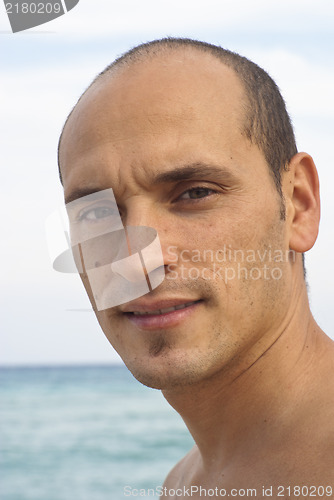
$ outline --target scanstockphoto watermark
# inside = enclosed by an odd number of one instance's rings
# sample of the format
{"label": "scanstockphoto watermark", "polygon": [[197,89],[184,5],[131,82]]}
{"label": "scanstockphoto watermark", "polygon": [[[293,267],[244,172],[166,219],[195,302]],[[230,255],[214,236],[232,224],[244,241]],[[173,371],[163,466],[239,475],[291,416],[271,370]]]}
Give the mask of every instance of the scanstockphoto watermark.
{"label": "scanstockphoto watermark", "polygon": [[283,275],[283,264],[289,262],[295,262],[296,258],[296,253],[292,250],[284,251],[280,249],[273,249],[270,245],[263,249],[236,249],[231,247],[231,245],[225,245],[217,250],[207,249],[202,250],[196,249],[184,249],[180,250],[177,246],[169,246],[167,250],[169,263],[167,267],[168,271],[166,279],[172,280],[185,279],[222,280],[226,283],[233,280],[280,280]]}
{"label": "scanstockphoto watermark", "polygon": [[206,488],[201,486],[193,485],[189,487],[169,488],[162,486],[158,486],[154,488],[144,489],[133,488],[130,486],[125,486],[123,491],[124,497],[134,497],[145,498],[160,497],[162,496],[168,498],[190,498],[195,496],[200,498],[239,497],[257,497],[257,489],[237,489],[233,488],[229,490],[222,488],[215,487],[211,488]]}
{"label": "scanstockphoto watermark", "polygon": [[275,486],[269,485],[264,485],[258,488],[234,488],[228,489],[216,487],[210,488],[206,488],[201,486],[193,485],[189,487],[173,488],[168,488],[164,486],[158,486],[154,488],[145,489],[134,488],[130,486],[125,486],[123,492],[124,497],[130,497],[149,498],[156,497],[177,498],[189,498],[193,497],[208,498],[240,497],[265,498],[271,497],[296,498],[306,498],[314,497],[316,498],[333,497],[333,486],[329,485],[325,485],[311,486],[299,484],[300,485],[290,485],[286,486],[282,485]]}

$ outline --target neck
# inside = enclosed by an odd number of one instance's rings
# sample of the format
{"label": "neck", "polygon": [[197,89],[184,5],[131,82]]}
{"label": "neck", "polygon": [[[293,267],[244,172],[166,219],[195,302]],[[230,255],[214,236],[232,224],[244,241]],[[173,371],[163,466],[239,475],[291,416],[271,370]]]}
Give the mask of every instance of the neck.
{"label": "neck", "polygon": [[289,316],[274,340],[248,365],[239,363],[239,371],[220,372],[206,380],[188,387],[163,391],[165,398],[183,418],[199,449],[204,469],[210,470],[214,467],[220,470],[227,464],[241,457],[255,457],[257,452],[274,449],[273,440],[277,440],[282,429],[293,428],[294,425],[312,405],[319,389],[319,377],[324,379],[327,353],[332,349],[332,344],[316,324],[309,309],[306,288],[300,295],[293,313]]}

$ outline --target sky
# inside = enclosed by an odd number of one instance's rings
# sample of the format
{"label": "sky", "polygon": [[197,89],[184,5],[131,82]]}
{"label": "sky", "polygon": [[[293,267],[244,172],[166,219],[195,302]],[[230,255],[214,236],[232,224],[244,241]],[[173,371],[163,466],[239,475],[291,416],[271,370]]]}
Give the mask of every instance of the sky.
{"label": "sky", "polygon": [[68,364],[120,362],[118,356],[104,337],[92,312],[72,310],[91,308],[78,276],[61,274],[53,271],[48,254],[44,227],[47,216],[62,203],[62,190],[58,179],[56,154],[58,138],[66,117],[81,94],[96,75],[117,56],[139,43],[166,36],[190,37],[217,44],[246,56],[267,70],[280,87],[295,127],[298,149],[312,154],[318,168],[321,186],[322,216],[318,241],[306,258],[311,309],[321,327],[334,339],[333,294],[334,263],[331,253],[334,246],[333,218],[334,214],[332,144],[334,133],[334,4],[331,0],[281,0],[277,2],[258,0],[209,0],[202,2],[192,0],[160,2],[156,0],[80,0],[77,6],[65,15],[46,24],[20,33],[12,34],[3,2],[0,6],[0,122],[1,142],[0,153],[1,175],[0,189],[2,242],[0,252],[2,260],[0,302],[1,326],[0,365]]}

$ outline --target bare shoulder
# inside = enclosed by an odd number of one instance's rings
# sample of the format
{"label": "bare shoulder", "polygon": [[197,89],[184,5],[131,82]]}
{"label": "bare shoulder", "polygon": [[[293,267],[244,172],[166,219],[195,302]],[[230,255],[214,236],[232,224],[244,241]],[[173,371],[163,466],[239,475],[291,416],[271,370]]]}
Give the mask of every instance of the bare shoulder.
{"label": "bare shoulder", "polygon": [[160,497],[166,499],[173,498],[175,497],[170,496],[169,491],[172,490],[183,487],[187,483],[189,482],[189,477],[193,472],[196,467],[198,460],[198,453],[197,446],[194,446],[171,470],[168,474],[164,482],[163,487],[163,493]]}

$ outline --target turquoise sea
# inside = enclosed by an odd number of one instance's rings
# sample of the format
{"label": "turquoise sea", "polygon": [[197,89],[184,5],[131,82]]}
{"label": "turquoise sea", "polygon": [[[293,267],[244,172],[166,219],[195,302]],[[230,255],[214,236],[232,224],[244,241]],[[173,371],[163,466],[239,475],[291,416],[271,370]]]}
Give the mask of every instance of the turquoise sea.
{"label": "turquoise sea", "polygon": [[179,415],[171,408],[158,391],[144,387],[122,366],[42,367],[0,368],[0,500],[120,500],[126,498],[125,492],[143,489],[154,489],[161,484],[169,470],[192,446],[193,442]]}

